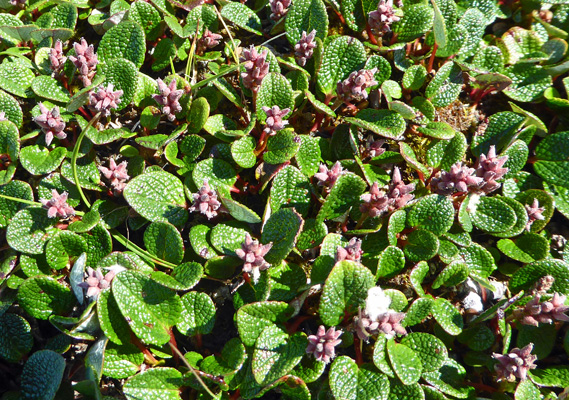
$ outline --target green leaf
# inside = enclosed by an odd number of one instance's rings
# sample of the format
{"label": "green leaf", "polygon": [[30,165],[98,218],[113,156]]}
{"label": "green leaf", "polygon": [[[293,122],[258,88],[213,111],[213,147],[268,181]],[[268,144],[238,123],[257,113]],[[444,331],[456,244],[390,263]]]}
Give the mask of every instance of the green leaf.
{"label": "green leaf", "polygon": [[0,357],[11,363],[17,363],[32,349],[33,343],[33,338],[30,325],[26,320],[19,315],[8,313],[0,316]]}
{"label": "green leaf", "polygon": [[123,315],[132,318],[129,325],[135,335],[148,344],[162,345],[170,341],[169,328],[179,321],[182,310],[182,304],[175,292],[160,285],[140,273],[132,271],[123,271],[114,278],[112,286],[112,293]]}
{"label": "green leaf", "polygon": [[434,106],[438,108],[447,106],[456,100],[462,88],[463,83],[463,77],[461,69],[454,62],[450,61],[441,66],[434,77],[428,85],[425,92],[426,97],[432,102]]}
{"label": "green leaf", "polygon": [[123,193],[126,200],[133,209],[141,215],[151,221],[168,222],[176,226],[183,225],[187,219],[188,215],[187,211],[183,185],[178,178],[166,172],[160,171],[153,171],[142,174],[136,177],[129,182],[125,188]]}
{"label": "green leaf", "polygon": [[537,400],[542,398],[541,394],[538,388],[529,380],[524,380],[519,383],[516,389],[515,394],[515,400]]}
{"label": "green leaf", "polygon": [[561,260],[551,259],[547,259],[531,263],[517,270],[512,277],[510,283],[510,289],[514,294],[522,290],[529,290],[538,280],[544,276],[549,275],[553,276],[555,280],[552,287],[551,292],[557,292],[561,294],[569,294],[569,264]]}
{"label": "green leaf", "polygon": [[552,366],[554,367],[542,368],[538,369],[528,372],[531,377],[532,381],[541,386],[550,387],[557,387],[564,388],[566,385],[566,383],[569,379],[569,366]]}
{"label": "green leaf", "polygon": [[422,283],[424,279],[427,275],[429,271],[429,265],[425,261],[421,261],[411,270],[410,275],[410,281],[412,286],[416,293],[420,296],[424,296],[425,293],[422,287]]}
{"label": "green leaf", "polygon": [[167,274],[161,271],[155,271],[151,273],[151,278],[162,285],[175,290],[188,290],[194,287],[200,280],[203,274],[203,267],[198,262],[188,262],[176,266],[170,275]]}
{"label": "green leaf", "polygon": [[[349,36],[341,36],[333,39],[326,46],[323,53],[321,66],[317,76],[317,83],[318,89],[326,95],[330,96],[335,92],[337,83],[347,78],[350,73],[363,67],[366,60],[365,50],[363,44],[358,40]],[[287,15],[287,20],[293,16]],[[317,0],[311,0],[316,2]]]}
{"label": "green leaf", "polygon": [[9,183],[15,173],[17,168],[20,149],[20,142],[18,128],[10,121],[0,121],[0,152],[3,156],[3,158],[7,158],[7,162],[2,161],[3,170],[0,170],[0,186]]}
{"label": "green leaf", "polygon": [[182,373],[173,368],[157,367],[159,368],[153,368],[136,375],[127,381],[123,388],[124,394],[128,400],[145,399],[180,400],[180,391],[183,384]]}
{"label": "green leaf", "polygon": [[0,89],[0,108],[5,114],[5,118],[14,123],[18,127],[22,127],[23,117],[23,113],[21,108],[17,100],[7,93]]}
{"label": "green leaf", "polygon": [[228,223],[222,223],[213,227],[210,236],[210,240],[213,247],[223,254],[227,255],[236,256],[235,251],[236,249],[241,248],[241,244],[245,241],[247,231],[239,227],[239,225]]}
{"label": "green leaf", "polygon": [[33,80],[31,85],[32,91],[38,96],[56,102],[62,103],[66,103],[70,100],[70,95],[68,91],[60,82],[49,76],[41,75]]}
{"label": "green leaf", "polygon": [[437,167],[443,170],[448,171],[456,163],[463,159],[465,153],[468,146],[465,136],[461,132],[456,132],[455,136],[449,140],[432,140],[430,144],[427,147],[426,156],[426,164],[432,167]]}
{"label": "green leaf", "polygon": [[473,224],[479,229],[489,233],[499,233],[506,232],[514,226],[517,220],[517,217],[513,209],[506,203],[495,197],[482,196],[477,198],[476,195],[472,196],[467,210]]}
{"label": "green leaf", "polygon": [[438,371],[428,372],[424,373],[422,377],[430,384],[440,391],[451,396],[463,399],[471,397],[469,395],[474,393],[474,388],[470,386],[466,386],[463,381],[466,373],[465,369],[457,362],[450,358],[448,358],[443,366]]}
{"label": "green leaf", "polygon": [[142,1],[136,1],[132,3],[128,12],[128,18],[138,23],[143,29],[149,41],[150,40],[155,40],[158,34],[162,18],[158,10],[149,3]]}
{"label": "green leaf", "polygon": [[418,132],[436,139],[443,139],[447,140],[451,139],[455,136],[456,132],[451,126],[444,122],[430,122],[424,127],[420,126],[416,128]]}
{"label": "green leaf", "polygon": [[407,311],[404,319],[402,322],[402,326],[413,326],[423,322],[425,319],[431,315],[434,305],[434,301],[431,296],[419,298],[413,302]]}
{"label": "green leaf", "polygon": [[178,265],[182,260],[184,256],[184,249],[182,237],[178,230],[171,224],[164,222],[154,222],[149,225],[144,234],[144,241],[146,249],[153,255],[161,259]]}
{"label": "green leaf", "polygon": [[26,280],[20,285],[17,296],[20,306],[30,315],[35,318],[46,320],[53,314],[66,314],[70,312],[75,303],[75,298],[70,289],[59,283],[56,279],[46,276],[37,276]]}
{"label": "green leaf", "polygon": [[339,324],[343,318],[345,314],[355,314],[360,306],[364,303],[367,296],[367,290],[374,286],[375,279],[370,270],[360,264],[350,261],[341,261],[336,264],[330,273],[324,285],[320,302],[319,311],[320,317],[323,323],[328,326],[335,326]]}
{"label": "green leaf", "polygon": [[293,208],[303,216],[308,213],[310,205],[310,191],[311,185],[307,178],[296,168],[289,165],[281,170],[274,179],[270,194],[270,205],[273,212],[283,208]]}
{"label": "green leaf", "polygon": [[403,87],[408,90],[414,90],[412,91],[418,90],[422,87],[425,81],[427,76],[427,72],[425,67],[421,65],[413,65],[405,71],[403,76],[402,83]]}
{"label": "green leaf", "polygon": [[33,96],[33,93],[31,89],[31,84],[35,77],[30,67],[26,64],[18,59],[10,57],[6,57],[0,65],[0,87],[6,91],[16,96],[20,97],[29,98]]}
{"label": "green leaf", "polygon": [[447,29],[444,18],[435,0],[431,0],[433,7],[434,11],[434,15],[433,30],[435,42],[440,48],[445,48],[447,44],[447,35],[448,37]]}
{"label": "green leaf", "polygon": [[262,220],[254,211],[242,204],[228,197],[222,197],[221,201],[224,207],[227,209],[231,216],[235,218],[236,220],[251,223],[258,223],[262,221]]}
{"label": "green leaf", "polygon": [[261,36],[262,34],[261,29],[262,31],[261,21],[254,11],[245,5],[238,2],[229,2],[221,9],[221,15],[228,20],[243,29]]}
{"label": "green leaf", "polygon": [[134,98],[136,93],[138,81],[138,70],[136,65],[128,59],[116,57],[118,58],[109,59],[103,64],[99,64],[99,73],[106,76],[105,85],[113,84],[115,90],[122,90],[123,94],[116,110],[119,111],[130,105]]}
{"label": "green leaf", "polygon": [[440,244],[438,238],[431,232],[421,229],[417,229],[410,233],[407,239],[407,243],[404,248],[404,253],[408,260],[412,262],[425,261],[429,260],[437,254]]}
{"label": "green leaf", "polygon": [[236,181],[236,173],[232,166],[223,160],[216,158],[209,158],[198,163],[192,172],[192,178],[196,187],[200,188],[204,183],[207,180],[210,187],[214,190],[229,187],[234,185]]}
{"label": "green leaf", "polygon": [[63,147],[57,147],[50,151],[45,147],[37,145],[31,145],[23,148],[20,152],[20,158],[22,165],[27,171],[33,175],[41,175],[51,173],[60,166],[68,151]]}
{"label": "green leaf", "polygon": [[558,185],[564,187],[569,187],[569,177],[567,171],[568,164],[567,157],[569,157],[569,148],[567,145],[567,138],[569,138],[569,132],[558,132],[550,135],[544,138],[539,144],[536,149],[536,155],[538,160],[534,165],[535,172],[548,183]]}
{"label": "green leaf", "polygon": [[388,400],[425,400],[425,394],[422,388],[422,386],[417,383],[410,385],[406,385],[402,384],[399,380],[390,379],[390,390]]}
{"label": "green leaf", "polygon": [[67,231],[60,231],[47,242],[45,254],[48,265],[52,268],[59,270],[65,268],[70,268],[76,259],[83,253],[87,251],[87,241],[75,233]]}
{"label": "green leaf", "polygon": [[413,332],[402,338],[401,343],[415,352],[416,356],[422,361],[422,371],[427,372],[438,370],[444,363],[448,357],[448,352],[443,341],[430,333]]}
{"label": "green leaf", "polygon": [[313,30],[316,30],[316,37],[323,41],[326,37],[328,33],[328,16],[324,2],[321,0],[296,0],[289,9],[285,21],[285,29],[289,42],[293,47],[301,38],[303,30],[308,34]]}
{"label": "green leaf", "polygon": [[454,208],[451,201],[448,197],[439,195],[429,195],[422,198],[409,209],[407,216],[407,224],[413,227],[417,226],[430,231],[436,235],[440,235],[447,232],[452,226],[454,219]]}
{"label": "green leaf", "polygon": [[539,235],[531,233],[525,233],[517,238],[517,240],[513,241],[509,239],[503,239],[498,241],[497,246],[505,255],[517,261],[528,263],[546,258],[549,253],[549,240]]}
{"label": "green leaf", "polygon": [[488,125],[483,134],[481,135],[475,135],[472,140],[472,151],[475,156],[479,158],[481,154],[487,154],[487,153],[492,145],[496,146],[496,150],[500,151],[505,145],[509,143],[516,134],[524,120],[524,117],[518,114],[507,111],[503,111],[495,114],[489,117]]}
{"label": "green leaf", "polygon": [[460,248],[459,252],[461,257],[463,258],[470,270],[471,275],[483,278],[488,278],[497,267],[491,253],[483,247],[477,243],[473,243],[469,246]]}
{"label": "green leaf", "polygon": [[421,36],[433,27],[434,13],[432,7],[426,4],[410,4],[404,8],[404,17],[393,26],[393,31],[398,34],[397,38],[399,42],[409,42]]}
{"label": "green leaf", "polygon": [[49,350],[42,350],[34,353],[27,361],[22,372],[21,391],[21,399],[50,400],[54,398],[62,380],[65,368],[65,360],[61,355]]}
{"label": "green leaf", "polygon": [[126,345],[131,343],[131,335],[132,333],[127,322],[123,316],[113,295],[112,294],[111,290],[103,290],[100,294],[97,300],[97,314],[100,326],[103,332],[109,339],[113,343],[120,345]]}
{"label": "green leaf", "polygon": [[[462,17],[458,26],[463,29],[466,34],[466,37],[464,42],[458,53],[460,59],[467,59],[474,55],[476,57],[486,49],[480,49],[480,45],[486,26],[486,24],[480,22],[484,20],[484,14],[479,10],[475,8],[468,8]],[[503,62],[499,69],[503,69]]]}
{"label": "green leaf", "polygon": [[187,336],[192,336],[200,334],[207,334],[212,332],[215,322],[215,306],[212,300],[206,293],[194,292],[190,292],[181,297],[182,309],[180,319],[176,326],[181,333]]}
{"label": "green leaf", "polygon": [[317,217],[317,221],[323,221],[327,219],[334,219],[344,215],[350,211],[354,207],[358,206],[360,201],[360,197],[364,192],[367,185],[361,178],[354,174],[350,173],[345,173],[339,177],[328,195],[324,204],[320,210]]}
{"label": "green leaf", "polygon": [[295,210],[288,208],[284,208],[273,213],[265,223],[263,227],[262,236],[262,244],[272,243],[272,247],[265,257],[266,261],[272,264],[275,264],[286,258],[296,244],[296,240],[302,229],[304,222],[301,216]]}
{"label": "green leaf", "polygon": [[311,137],[307,135],[299,135],[301,141],[299,149],[295,156],[295,159],[300,171],[308,177],[310,177],[319,171],[319,165],[322,158],[319,139]]}
{"label": "green leaf", "polygon": [[154,63],[152,63],[152,71],[160,71],[170,66],[170,64],[176,57],[178,51],[173,41],[169,38],[165,38],[161,40],[156,46],[153,53]]}
{"label": "green leaf", "polygon": [[290,372],[300,361],[303,356],[306,352],[307,340],[305,335],[301,333],[297,333],[289,337],[287,333],[280,328],[274,325],[268,325],[260,334],[256,341],[252,361],[252,368],[254,377],[258,384],[265,386],[275,381]]}
{"label": "green leaf", "polygon": [[551,86],[552,82],[551,77],[546,70],[539,66],[526,63],[521,63],[508,67],[504,70],[504,74],[512,80],[512,84],[503,91],[507,96],[514,100],[522,102],[530,102],[535,101],[542,97],[545,90]]}
{"label": "green leaf", "polygon": [[393,246],[388,246],[380,255],[378,262],[376,275],[376,279],[383,277],[389,278],[393,277],[403,270],[405,266],[405,257],[403,251],[397,247]]}
{"label": "green leaf", "polygon": [[286,119],[291,114],[295,104],[293,96],[293,91],[290,83],[282,74],[271,72],[263,79],[257,95],[256,109],[257,119],[259,122],[264,123],[267,117],[263,109],[264,106],[270,108],[274,106],[279,106],[281,110],[288,108],[292,111],[282,119]]}
{"label": "green leaf", "polygon": [[297,240],[297,249],[301,251],[311,249],[321,244],[325,237],[328,233],[327,225],[323,222],[319,222],[314,219],[306,219],[302,230]]}
{"label": "green leaf", "polygon": [[30,254],[42,254],[50,233],[54,231],[53,225],[56,221],[47,217],[47,211],[41,208],[31,207],[19,211],[12,219],[8,227],[6,234],[6,239],[10,247],[14,250]]}
{"label": "green leaf", "polygon": [[296,155],[300,146],[300,142],[299,138],[292,129],[285,129],[277,132],[275,135],[268,138],[267,143],[266,151],[263,156],[264,161],[270,164],[280,164],[286,162]]}
{"label": "green leaf", "polygon": [[453,261],[444,268],[439,274],[436,278],[432,285],[432,289],[438,289],[443,285],[448,287],[455,286],[461,283],[467,279],[469,275],[470,271],[467,265],[462,261]]}
{"label": "green leaf", "polygon": [[[4,195],[16,198],[33,201],[33,196],[32,189],[28,183],[21,181],[14,180],[4,185],[0,186],[0,195]],[[27,206],[26,204],[19,202],[10,200],[0,197],[0,228],[6,228],[10,221],[16,214],[19,211]]]}
{"label": "green leaf", "polygon": [[379,135],[389,139],[400,140],[406,128],[406,123],[402,116],[397,112],[389,110],[378,110],[370,108],[360,110],[355,117],[346,117],[345,120],[358,127],[364,129],[369,130]]}
{"label": "green leaf", "polygon": [[81,235],[87,242],[88,249],[87,252],[87,265],[94,268],[100,260],[112,252],[112,241],[109,232],[100,223],[88,232]]}
{"label": "green leaf", "polygon": [[336,399],[355,400],[373,399],[380,400],[386,400],[389,392],[389,382],[387,376],[379,372],[371,364],[365,364],[359,367],[354,360],[346,356],[340,356],[334,360],[330,368],[329,378],[331,391]]}
{"label": "green leaf", "polygon": [[103,375],[116,379],[124,379],[136,374],[139,370],[141,365],[144,361],[144,356],[140,350],[134,345],[129,343],[123,346],[119,346],[111,342],[107,344],[104,354]]}
{"label": "green leaf", "polygon": [[293,312],[293,308],[284,302],[272,301],[265,301],[256,303],[246,304],[237,311],[235,320],[238,331],[242,341],[245,346],[253,346],[261,333],[266,327],[271,326],[275,323],[282,323],[289,319]]}
{"label": "green leaf", "polygon": [[444,330],[451,335],[455,336],[461,333],[464,325],[461,313],[447,300],[443,298],[438,298],[434,300],[432,308],[433,315],[435,319]]}
{"label": "green leaf", "polygon": [[133,21],[124,21],[108,30],[103,36],[99,44],[97,51],[98,56],[100,61],[104,63],[116,58],[122,58],[131,61],[139,69],[143,64],[146,51],[146,43],[145,34],[141,26],[137,23]]}
{"label": "green leaf", "polygon": [[422,364],[421,360],[413,350],[402,344],[398,344],[391,340],[387,340],[387,352],[391,366],[402,383],[406,385],[411,385],[415,383],[420,379],[422,371]]}
{"label": "green leaf", "polygon": [[250,136],[245,136],[231,143],[231,154],[234,160],[240,167],[245,168],[252,168],[256,163],[257,159],[255,154],[256,144],[255,139]]}

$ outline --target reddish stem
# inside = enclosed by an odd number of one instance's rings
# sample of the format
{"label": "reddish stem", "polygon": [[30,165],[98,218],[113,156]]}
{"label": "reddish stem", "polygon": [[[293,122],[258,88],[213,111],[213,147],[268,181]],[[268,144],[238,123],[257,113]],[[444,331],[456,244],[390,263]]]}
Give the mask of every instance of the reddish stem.
{"label": "reddish stem", "polygon": [[[177,345],[175,337],[171,328],[168,332],[170,336],[170,341],[169,341],[171,346],[177,349]],[[178,352],[173,351],[173,358],[176,363],[177,365],[179,361],[179,359]]]}
{"label": "reddish stem", "polygon": [[133,333],[131,333],[131,340],[134,345],[138,348],[151,363],[155,364],[158,362],[151,352],[147,349]]}
{"label": "reddish stem", "polygon": [[345,24],[345,20],[341,13],[334,9],[333,10],[340,20],[341,23],[344,24]]}
{"label": "reddish stem", "polygon": [[88,119],[86,120],[91,120],[92,116],[89,115],[83,108],[84,107],[81,107],[77,110],[86,118]]}
{"label": "reddish stem", "polygon": [[306,315],[302,315],[302,316],[297,317],[294,321],[288,324],[287,325],[287,330],[289,334],[291,334],[298,331],[300,324],[305,321],[312,318],[311,317],[311,316]]}
{"label": "reddish stem", "polygon": [[357,365],[360,366],[363,364],[363,358],[361,350],[361,342],[357,336],[355,336],[354,339],[354,348],[355,352],[356,360]]}
{"label": "reddish stem", "polygon": [[366,24],[366,30],[367,32],[371,43],[375,45],[378,45],[377,39],[375,37],[373,33],[369,24]]}
{"label": "reddish stem", "polygon": [[239,399],[240,395],[240,390],[238,389],[230,396],[230,400],[235,400]]}
{"label": "reddish stem", "polygon": [[438,44],[435,42],[429,62],[427,71],[430,73],[432,71],[435,57],[436,56],[436,52],[438,48]]}

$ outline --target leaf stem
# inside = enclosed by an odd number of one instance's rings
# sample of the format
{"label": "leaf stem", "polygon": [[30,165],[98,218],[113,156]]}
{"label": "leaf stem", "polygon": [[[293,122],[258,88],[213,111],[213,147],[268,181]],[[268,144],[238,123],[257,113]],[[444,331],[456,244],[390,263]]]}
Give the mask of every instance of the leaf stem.
{"label": "leaf stem", "polygon": [[[6,195],[0,194],[0,198],[3,198],[12,201],[30,205],[35,206],[43,206],[43,204],[42,203],[28,200],[14,197]],[[80,216],[84,216],[84,212],[78,211],[75,210],[75,214]]]}
{"label": "leaf stem", "polygon": [[111,236],[116,240],[122,245],[142,258],[153,263],[163,266],[167,268],[174,269],[176,265],[156,257],[144,250],[139,247],[128,239],[123,235],[115,230],[111,230]]}
{"label": "leaf stem", "polygon": [[74,182],[85,205],[89,208],[91,207],[91,203],[89,201],[86,197],[81,187],[78,176],[77,169],[77,163],[78,153],[83,139],[88,129],[89,129],[97,122],[101,115],[101,112],[99,112],[91,119],[85,128],[81,132],[78,137],[74,147],[70,163],[71,163],[72,171]]}
{"label": "leaf stem", "polygon": [[211,397],[215,399],[217,397],[207,386],[203,381],[197,372],[185,358],[181,352],[179,351],[177,347],[172,344],[172,342],[169,342],[169,344],[172,349],[180,358],[192,373],[198,381],[200,384]]}

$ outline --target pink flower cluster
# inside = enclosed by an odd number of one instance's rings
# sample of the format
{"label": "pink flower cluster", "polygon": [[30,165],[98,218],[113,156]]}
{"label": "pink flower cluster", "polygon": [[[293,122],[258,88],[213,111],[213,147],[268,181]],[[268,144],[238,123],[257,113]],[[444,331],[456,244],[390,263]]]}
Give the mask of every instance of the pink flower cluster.
{"label": "pink flower cluster", "polygon": [[337,83],[337,94],[343,101],[347,103],[364,100],[368,98],[368,92],[365,90],[378,84],[374,76],[377,71],[377,67],[370,70],[361,69],[361,70],[352,72],[345,80]]}
{"label": "pink flower cluster", "polygon": [[112,157],[109,161],[109,168],[102,166],[98,166],[98,168],[105,177],[105,178],[109,180],[112,188],[113,188],[115,195],[121,194],[126,185],[127,180],[130,178],[127,172],[127,161],[124,161],[117,165],[115,160]]}
{"label": "pink flower cluster", "polygon": [[205,215],[209,219],[211,219],[218,215],[217,214],[221,207],[221,202],[217,199],[217,194],[211,189],[207,180],[205,180],[202,186],[197,193],[193,194],[194,202],[192,206],[188,209],[191,213],[197,210],[201,213]]}
{"label": "pink flower cluster", "polygon": [[34,120],[42,129],[45,134],[45,143],[49,146],[53,140],[54,136],[60,139],[65,139],[67,135],[64,131],[66,125],[60,115],[59,106],[54,106],[53,110],[49,110],[43,103],[39,103],[41,114],[34,118]]}
{"label": "pink flower cluster", "polygon": [[52,198],[48,200],[42,199],[40,200],[44,208],[48,210],[48,218],[58,218],[65,219],[75,215],[75,211],[72,207],[67,204],[68,193],[64,191],[61,195],[54,189],[52,189]]}
{"label": "pink flower cluster", "polygon": [[513,382],[517,379],[526,380],[528,371],[536,368],[535,361],[537,360],[537,356],[531,354],[534,346],[532,342],[522,349],[516,348],[512,349],[512,351],[504,355],[496,353],[493,353],[493,358],[499,362],[494,367],[498,375],[498,380],[505,380]]}
{"label": "pink flower cluster", "polygon": [[360,207],[361,212],[371,217],[376,217],[381,215],[386,212],[395,210],[404,206],[415,197],[412,193],[415,189],[415,184],[405,184],[402,180],[401,174],[399,168],[395,167],[393,172],[392,181],[387,190],[387,192],[380,190],[377,182],[375,182],[370,189],[370,192],[361,196],[362,203]]}
{"label": "pink flower cluster", "polygon": [[271,108],[263,105],[262,109],[265,113],[267,117],[265,121],[266,126],[264,130],[266,134],[270,135],[274,135],[278,131],[282,130],[288,123],[288,121],[282,119],[291,111],[288,107],[282,110],[276,105]]}
{"label": "pink flower cluster", "polygon": [[336,254],[335,261],[338,262],[345,260],[360,262],[363,254],[363,250],[361,248],[362,241],[353,236],[345,247],[337,246],[337,250]]}
{"label": "pink flower cluster", "polygon": [[96,68],[98,61],[93,45],[88,45],[85,39],[83,37],[80,43],[75,43],[73,44],[76,55],[74,56],[68,56],[71,61],[79,71],[79,75],[82,82],[85,87],[91,85],[93,77],[96,73]]}
{"label": "pink flower cluster", "polygon": [[329,170],[326,164],[320,164],[319,168],[319,172],[314,175],[315,178],[318,179],[318,186],[324,186],[328,190],[330,190],[343,171],[343,168],[338,160]]}
{"label": "pink flower cluster", "polygon": [[168,86],[158,77],[157,82],[159,90],[159,94],[152,95],[152,97],[156,102],[162,106],[162,111],[164,115],[166,115],[169,121],[174,121],[176,117],[175,118],[175,114],[179,113],[182,109],[179,100],[184,93],[183,89],[176,90],[176,79],[172,79]]}
{"label": "pink flower cluster", "polygon": [[108,117],[111,113],[111,109],[116,109],[121,101],[121,98],[123,94],[123,90],[114,91],[114,86],[111,82],[106,88],[102,85],[98,86],[97,91],[89,91],[89,108],[96,112],[100,112],[103,116]]}
{"label": "pink flower cluster", "polygon": [[303,67],[305,66],[308,59],[312,58],[314,49],[317,45],[315,39],[316,34],[316,30],[313,30],[307,35],[306,31],[303,31],[301,37],[294,47],[295,51],[295,58],[298,64]]}
{"label": "pink flower cluster", "polygon": [[566,296],[555,293],[551,300],[542,302],[540,304],[541,295],[535,295],[522,309],[514,310],[514,315],[519,322],[526,325],[538,326],[540,322],[550,324],[556,321],[560,321],[569,322],[569,316],[565,313],[569,310],[569,306],[565,305]]}
{"label": "pink flower cluster", "polygon": [[269,3],[271,10],[270,18],[274,21],[278,21],[287,14],[289,8],[292,2],[291,0],[269,0]]}
{"label": "pink flower cluster", "polygon": [[243,84],[246,88],[250,89],[254,92],[257,92],[263,79],[269,72],[269,64],[266,60],[269,51],[266,48],[260,55],[256,49],[252,44],[249,49],[243,49],[243,56],[241,60],[244,64],[245,71],[241,73]]}
{"label": "pink flower cluster", "polygon": [[392,23],[399,21],[400,19],[395,13],[393,7],[393,0],[380,0],[378,4],[377,10],[370,12],[368,22],[371,28],[377,31],[382,35],[391,31],[391,27]]}
{"label": "pink flower cluster", "polygon": [[313,355],[317,361],[328,363],[335,357],[335,347],[342,342],[339,338],[343,332],[340,330],[336,331],[334,326],[326,330],[325,326],[320,325],[316,334],[307,336],[309,343],[306,349],[306,353]]}
{"label": "pink flower cluster", "polygon": [[50,63],[51,68],[54,76],[61,76],[65,63],[68,58],[63,55],[62,41],[58,39],[55,44],[53,48],[50,49],[49,57]]}
{"label": "pink flower cluster", "polygon": [[213,33],[206,28],[202,36],[197,40],[196,47],[196,53],[199,55],[203,55],[206,50],[216,47],[224,37],[218,34]]}
{"label": "pink flower cluster", "polygon": [[247,233],[244,241],[241,245],[241,249],[236,249],[236,253],[239,258],[244,261],[243,272],[249,273],[252,275],[254,283],[258,282],[260,276],[260,272],[269,268],[270,264],[264,259],[265,255],[269,252],[272,247],[272,242],[262,246],[257,240],[253,240],[249,233]]}

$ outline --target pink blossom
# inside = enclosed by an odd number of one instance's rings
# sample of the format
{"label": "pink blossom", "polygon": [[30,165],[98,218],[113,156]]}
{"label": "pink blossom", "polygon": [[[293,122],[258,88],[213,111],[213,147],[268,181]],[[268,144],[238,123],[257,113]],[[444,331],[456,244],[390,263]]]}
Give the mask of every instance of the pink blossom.
{"label": "pink blossom", "polygon": [[250,273],[252,274],[253,280],[256,284],[260,276],[260,271],[267,270],[270,266],[264,258],[272,247],[272,242],[262,246],[257,240],[253,240],[249,233],[246,233],[245,241],[241,244],[241,248],[235,250],[236,255],[242,260],[244,261],[243,272]]}
{"label": "pink blossom", "polygon": [[76,55],[68,57],[79,71],[80,78],[85,87],[90,86],[93,78],[96,73],[96,68],[98,61],[93,45],[88,45],[85,39],[83,37],[80,43],[75,43],[73,44]]}
{"label": "pink blossom", "polygon": [[183,89],[176,90],[176,79],[172,79],[168,86],[158,77],[157,82],[160,94],[156,94],[152,95],[153,99],[159,104],[163,106],[162,109],[163,114],[166,115],[169,121],[175,121],[175,114],[179,113],[182,109],[179,100],[184,93]]}
{"label": "pink blossom", "polygon": [[262,109],[265,113],[267,117],[265,122],[266,126],[264,130],[268,135],[274,135],[278,131],[283,129],[288,123],[288,121],[282,119],[291,111],[288,107],[282,110],[276,105],[271,108],[263,105]]}
{"label": "pink blossom", "polygon": [[62,73],[67,57],[64,56],[63,51],[62,45],[63,45],[61,40],[57,39],[57,40],[53,48],[50,49],[49,59],[51,68],[54,76],[58,76]]}
{"label": "pink blossom", "polygon": [[217,46],[224,37],[218,34],[213,33],[206,28],[202,36],[197,40],[196,47],[196,53],[202,56],[204,52],[209,49]]}
{"label": "pink blossom", "polygon": [[49,200],[42,199],[40,200],[43,206],[43,208],[48,210],[48,217],[53,218],[57,217],[63,219],[76,215],[73,208],[67,204],[68,193],[64,192],[60,195],[56,189],[52,189],[52,198]]}
{"label": "pink blossom", "polygon": [[89,107],[96,112],[101,112],[103,116],[109,116],[111,113],[111,109],[116,109],[121,101],[121,97],[123,94],[123,90],[114,91],[114,86],[111,82],[105,89],[101,84],[98,88],[97,92],[91,91],[89,93],[89,98],[90,102]]}
{"label": "pink blossom", "polygon": [[361,248],[361,240],[353,236],[345,247],[337,246],[337,250],[336,254],[335,261],[338,262],[345,260],[360,262],[361,258],[363,254],[363,250]]}
{"label": "pink blossom", "polygon": [[270,17],[273,21],[277,21],[286,15],[291,4],[291,0],[269,0],[271,11]]}
{"label": "pink blossom", "polygon": [[217,197],[217,194],[211,189],[207,180],[204,180],[203,185],[197,193],[193,194],[194,202],[192,206],[188,209],[191,213],[197,210],[201,213],[205,215],[209,219],[210,219],[216,216],[220,210],[221,204]]}
{"label": "pink blossom", "polygon": [[324,325],[320,325],[316,334],[308,336],[309,343],[306,349],[306,353],[313,354],[317,361],[328,363],[335,357],[335,347],[342,342],[339,338],[343,332],[340,330],[336,331],[334,326],[326,330]]}
{"label": "pink blossom", "polygon": [[483,181],[483,178],[475,176],[475,169],[465,166],[460,162],[458,162],[451,167],[450,171],[439,171],[435,177],[431,181],[431,188],[437,193],[445,195],[450,195],[458,192],[459,193],[466,192],[471,188],[479,188]]}
{"label": "pink blossom", "polygon": [[535,361],[537,360],[537,356],[531,354],[534,346],[532,342],[521,349],[515,348],[509,353],[504,355],[496,353],[493,353],[493,358],[499,362],[494,367],[498,375],[498,380],[506,380],[512,382],[518,379],[525,380],[530,369],[536,369]]}
{"label": "pink blossom", "polygon": [[126,181],[130,178],[127,172],[127,161],[124,161],[117,165],[115,160],[112,158],[110,158],[109,163],[109,168],[102,166],[98,166],[98,168],[105,177],[105,178],[109,180],[112,187],[117,194],[122,193],[126,185]]}
{"label": "pink blossom", "polygon": [[392,23],[401,20],[395,13],[393,7],[393,0],[380,0],[378,4],[377,10],[370,12],[368,21],[371,28],[376,30],[382,35],[391,31],[391,27]]}
{"label": "pink blossom", "polygon": [[515,310],[514,314],[517,320],[526,325],[538,326],[540,322],[550,324],[556,321],[560,321],[569,322],[569,316],[565,314],[569,309],[569,306],[565,305],[566,296],[555,293],[551,300],[542,302],[540,304],[541,295],[536,295],[521,309]]}
{"label": "pink blossom", "polygon": [[301,37],[294,47],[295,51],[295,57],[298,64],[303,67],[306,65],[307,60],[312,58],[314,49],[317,45],[315,39],[316,33],[314,29],[307,35],[306,31],[303,31]]}
{"label": "pink blossom", "polygon": [[344,81],[337,83],[337,94],[346,103],[368,99],[368,92],[365,90],[378,84],[374,76],[377,71],[377,67],[370,70],[361,69],[361,70],[352,72]]}
{"label": "pink blossom", "polygon": [[41,114],[34,118],[34,120],[42,129],[45,134],[45,141],[48,146],[50,145],[54,137],[54,136],[60,139],[66,139],[66,134],[64,131],[66,125],[60,115],[59,108],[58,106],[54,106],[53,110],[49,110],[43,103],[39,103]]}
{"label": "pink blossom", "polygon": [[526,204],[525,207],[527,211],[528,215],[528,221],[526,225],[526,230],[529,231],[533,223],[538,220],[544,220],[545,218],[542,212],[545,212],[545,208],[539,206],[539,202],[537,198],[534,198],[533,202],[531,206]]}
{"label": "pink blossom", "polygon": [[266,59],[269,50],[265,49],[260,55],[252,44],[249,49],[243,49],[243,56],[241,60],[244,64],[243,65],[245,72],[240,73],[245,87],[255,92],[258,90],[262,81],[269,71],[269,64]]}
{"label": "pink blossom", "polygon": [[385,191],[379,189],[378,183],[375,181],[370,189],[369,193],[363,194],[360,198],[363,202],[360,206],[360,211],[364,214],[366,214],[373,218],[373,217],[377,217],[388,211],[389,204],[389,200],[387,195]]}
{"label": "pink blossom", "polygon": [[510,170],[507,168],[502,168],[508,159],[508,156],[497,157],[496,154],[495,146],[491,146],[487,154],[481,154],[476,167],[476,175],[484,179],[479,188],[485,193],[490,193],[498,189],[502,185],[495,181],[502,178]]}
{"label": "pink blossom", "polygon": [[315,178],[318,179],[318,186],[323,186],[330,190],[343,171],[343,169],[339,161],[337,161],[330,170],[326,164],[320,164],[319,168],[319,172],[314,175]]}
{"label": "pink blossom", "polygon": [[116,265],[111,267],[108,273],[104,276],[99,267],[95,271],[92,267],[87,267],[87,277],[84,282],[79,283],[79,287],[87,290],[86,296],[94,299],[98,298],[100,292],[109,288],[112,281],[116,274],[126,268]]}
{"label": "pink blossom", "polygon": [[415,184],[405,184],[402,180],[400,171],[398,167],[394,167],[391,184],[389,186],[387,193],[389,203],[389,207],[390,211],[392,211],[403,207],[410,201],[414,198],[414,195],[410,193],[415,190]]}

